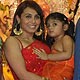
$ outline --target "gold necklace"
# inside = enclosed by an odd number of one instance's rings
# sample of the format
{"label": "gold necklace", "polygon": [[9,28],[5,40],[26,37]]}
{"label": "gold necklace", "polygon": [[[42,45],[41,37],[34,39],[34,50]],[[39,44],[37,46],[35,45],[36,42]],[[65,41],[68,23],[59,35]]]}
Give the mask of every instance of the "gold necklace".
{"label": "gold necklace", "polygon": [[24,39],[26,38],[21,38],[21,40],[27,43],[31,43],[35,40],[32,38],[28,38]]}

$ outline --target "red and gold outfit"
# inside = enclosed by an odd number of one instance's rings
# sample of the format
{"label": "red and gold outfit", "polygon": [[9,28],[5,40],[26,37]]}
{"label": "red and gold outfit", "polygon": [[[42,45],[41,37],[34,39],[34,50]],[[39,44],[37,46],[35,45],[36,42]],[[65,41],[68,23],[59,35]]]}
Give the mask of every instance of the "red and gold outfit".
{"label": "red and gold outfit", "polygon": [[[72,58],[68,60],[62,61],[48,61],[45,65],[43,69],[43,76],[46,77],[47,77],[51,80],[73,80],[74,64],[74,58],[72,55]],[[51,51],[53,52],[51,53],[56,54],[56,51],[54,50]]]}
{"label": "red and gold outfit", "polygon": [[[50,53],[50,51],[49,47],[44,44],[41,42],[37,40],[36,39],[33,43],[28,46],[24,48],[23,47],[22,45],[22,50],[21,51],[26,65],[26,70],[27,70],[38,75],[42,76],[43,66],[45,65],[46,61],[44,60],[40,60],[42,59],[36,58],[38,57],[34,52],[33,54],[33,49],[34,47],[40,49],[42,48],[43,49],[47,52],[45,53]],[[15,80],[19,80],[15,74],[16,73],[12,72]],[[27,76],[27,75],[26,74],[26,76]]]}
{"label": "red and gold outfit", "polygon": [[[26,70],[27,70],[38,75],[43,76],[50,79],[51,80],[64,80],[65,78],[69,80],[72,80],[73,78],[74,64],[74,58],[72,55],[72,58],[68,60],[64,61],[50,61],[42,60],[36,57],[38,57],[34,52],[33,54],[33,49],[34,47],[40,49],[41,49],[41,48],[45,50],[48,55],[51,51],[49,48],[49,47],[44,44],[41,42],[37,40],[36,39],[33,43],[28,46],[24,48],[23,47],[22,45],[22,51],[21,51],[25,61],[26,66]],[[19,80],[13,71],[12,71],[14,79],[15,80]],[[54,50],[52,50],[53,55],[54,54],[56,54],[56,51]]]}

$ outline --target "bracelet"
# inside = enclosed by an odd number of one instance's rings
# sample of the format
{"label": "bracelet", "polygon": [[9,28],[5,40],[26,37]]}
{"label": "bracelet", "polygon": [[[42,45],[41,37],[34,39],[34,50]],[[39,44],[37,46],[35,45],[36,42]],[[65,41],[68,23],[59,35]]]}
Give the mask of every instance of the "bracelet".
{"label": "bracelet", "polygon": [[42,80],[50,80],[48,78],[42,77]]}

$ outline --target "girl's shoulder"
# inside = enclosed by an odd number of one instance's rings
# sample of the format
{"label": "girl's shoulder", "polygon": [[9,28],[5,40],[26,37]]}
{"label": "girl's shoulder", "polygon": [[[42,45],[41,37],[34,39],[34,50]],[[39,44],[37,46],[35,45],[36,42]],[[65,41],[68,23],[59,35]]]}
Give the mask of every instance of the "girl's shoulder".
{"label": "girl's shoulder", "polygon": [[63,37],[63,41],[66,42],[66,41],[69,42],[67,41],[74,42],[74,40],[68,35],[66,35]]}
{"label": "girl's shoulder", "polygon": [[65,35],[63,38],[63,40],[66,39],[64,40],[68,39],[72,40],[72,39],[69,35]]}

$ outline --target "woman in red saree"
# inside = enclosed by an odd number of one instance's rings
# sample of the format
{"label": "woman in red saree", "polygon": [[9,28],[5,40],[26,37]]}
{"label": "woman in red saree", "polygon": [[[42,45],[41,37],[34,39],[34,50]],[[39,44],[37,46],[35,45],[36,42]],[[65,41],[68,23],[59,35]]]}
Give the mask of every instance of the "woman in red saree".
{"label": "woman in red saree", "polygon": [[[23,47],[23,46],[20,40],[19,39],[17,40],[21,43],[22,49],[23,50],[21,50],[23,58],[24,58],[26,69],[27,70],[30,72],[37,74],[37,75],[42,76],[42,74],[43,68],[46,63],[46,61],[39,59],[37,55],[33,52],[34,47],[38,49],[44,49],[45,50],[47,54],[51,52],[50,51],[49,47],[45,45],[45,44],[40,41],[36,40],[26,47]],[[18,80],[18,76],[17,78],[15,74],[12,70],[14,78],[16,80]],[[26,54],[27,54],[27,55],[26,56]]]}
{"label": "woman in red saree", "polygon": [[[40,7],[37,3],[31,0],[25,0],[27,1],[23,1],[18,7],[14,15],[13,24],[11,35],[11,36],[7,38],[7,41],[6,39],[3,49],[4,47],[4,52],[6,56],[6,58],[13,74],[14,80],[44,80],[47,78],[43,78],[42,74],[43,68],[44,64],[45,66],[46,61],[44,60],[39,59],[39,58],[36,54],[35,55],[33,51],[34,47],[38,49],[41,49],[42,48],[47,54],[50,53],[50,50],[48,46],[42,42],[41,43],[44,34],[44,22],[42,9]],[[40,39],[41,41],[39,41]]]}
{"label": "woman in red saree", "polygon": [[46,54],[46,53],[43,49],[39,50],[35,48],[34,47],[34,51],[40,58],[40,59],[44,60],[48,60],[43,69],[43,76],[47,77],[48,78],[50,79],[48,80],[73,80],[74,64],[74,59],[73,55],[74,51],[74,42],[72,38],[73,36],[74,30],[74,26],[72,26],[71,22],[68,22],[68,18],[63,14],[56,12],[54,13],[52,13],[48,16],[47,17],[45,22],[47,26],[48,30],[48,36],[52,37],[53,40],[54,38],[54,42],[51,47],[51,51],[50,53],[52,54]]}

